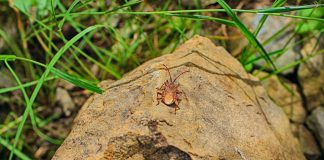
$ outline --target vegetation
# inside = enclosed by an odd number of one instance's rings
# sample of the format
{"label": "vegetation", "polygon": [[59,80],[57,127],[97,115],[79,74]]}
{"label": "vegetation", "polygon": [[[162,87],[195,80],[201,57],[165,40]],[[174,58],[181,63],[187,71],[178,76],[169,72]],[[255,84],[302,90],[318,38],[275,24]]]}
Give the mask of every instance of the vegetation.
{"label": "vegetation", "polygon": [[[120,79],[122,75],[148,60],[161,55],[170,53],[180,44],[197,34],[211,38],[216,43],[227,47],[231,37],[217,28],[237,29],[250,42],[237,57],[247,70],[252,73],[258,60],[266,62],[258,69],[269,71],[269,76],[277,75],[290,68],[297,66],[317,54],[323,53],[317,52],[280,68],[275,66],[275,60],[293,46],[287,45],[274,51],[267,51],[264,47],[283,32],[285,28],[265,42],[261,42],[256,38],[269,16],[279,16],[293,19],[296,26],[294,37],[301,36],[301,40],[292,45],[297,45],[312,37],[322,35],[323,29],[324,4],[299,1],[287,4],[286,0],[275,0],[269,8],[257,9],[251,8],[245,3],[245,9],[235,9],[242,2],[219,0],[204,7],[199,0],[195,0],[190,4],[186,4],[180,0],[176,1],[140,1],[136,0],[124,1],[103,1],[79,0],[69,1],[47,0],[42,1],[30,0],[21,1],[17,0],[0,0],[1,24],[0,29],[0,157],[12,159],[34,159],[39,148],[47,146],[46,153],[40,155],[47,160],[54,154],[55,150],[62,142],[66,135],[52,134],[55,129],[46,127],[51,123],[58,122],[60,118],[73,118],[77,112],[70,117],[66,117],[61,113],[55,112],[56,104],[55,90],[62,79],[90,92],[103,93],[97,85],[100,81],[107,79]],[[259,14],[263,15],[256,29],[252,30],[243,24],[239,16],[242,13]]]}

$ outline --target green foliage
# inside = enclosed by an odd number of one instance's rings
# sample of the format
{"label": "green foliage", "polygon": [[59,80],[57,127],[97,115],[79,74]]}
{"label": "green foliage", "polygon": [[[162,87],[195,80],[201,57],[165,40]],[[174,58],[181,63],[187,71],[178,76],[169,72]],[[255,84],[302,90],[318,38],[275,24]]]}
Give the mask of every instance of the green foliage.
{"label": "green foliage", "polygon": [[[312,21],[306,20],[301,22],[296,26],[296,28],[295,29],[297,33],[302,34],[313,31],[321,29],[324,27],[324,23],[322,22],[316,21]],[[323,18],[324,16],[324,8],[316,8],[312,9],[308,9],[302,10],[298,12],[298,15],[308,17],[319,18]]]}
{"label": "green foliage", "polygon": [[24,12],[29,12],[31,13],[33,8],[37,9],[36,10],[36,15],[40,17],[41,17],[45,16],[49,14],[51,9],[52,9],[52,3],[54,7],[55,6],[56,6],[58,0],[13,0],[14,5],[21,11]]}

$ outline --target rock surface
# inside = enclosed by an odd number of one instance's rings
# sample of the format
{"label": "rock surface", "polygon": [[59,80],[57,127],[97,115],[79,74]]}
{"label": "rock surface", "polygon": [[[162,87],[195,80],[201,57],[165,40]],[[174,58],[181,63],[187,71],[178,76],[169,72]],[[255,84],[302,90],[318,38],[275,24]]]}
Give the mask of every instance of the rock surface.
{"label": "rock surface", "polygon": [[307,102],[307,107],[309,111],[313,110],[315,108],[320,106],[324,106],[324,56],[323,52],[324,46],[324,38],[323,36],[319,38],[321,39],[315,38],[314,38],[310,40],[306,43],[301,51],[303,57],[314,55],[316,56],[314,56],[304,63],[301,64],[298,70],[298,78],[302,86],[304,95],[305,95]]}
{"label": "rock surface", "polygon": [[[266,42],[270,38],[278,33],[279,33],[274,39],[263,45],[268,53],[283,49],[286,45],[291,46],[295,43],[295,39],[290,40],[292,36],[293,38],[295,25],[293,24],[293,20],[285,17],[269,16],[265,22],[258,35],[257,34],[257,39],[262,43]],[[286,50],[285,53],[278,56],[272,56],[272,59],[277,68],[282,68],[291,63],[299,59],[300,57],[298,52],[300,47],[296,45],[295,47],[291,47]],[[254,31],[257,27],[263,15],[257,14],[244,13],[239,16],[243,22],[250,30]],[[232,54],[235,55],[242,52],[243,48],[249,44],[247,40],[243,35],[242,38],[234,40],[229,42],[229,50],[232,51]],[[282,72],[285,74],[292,73],[295,68],[291,68]],[[265,65],[265,61],[258,61],[257,64],[261,66]],[[255,6],[258,8],[263,8],[267,6]],[[237,35],[237,32],[232,33]],[[283,30],[285,31],[280,31]]]}
{"label": "rock surface", "polygon": [[[262,81],[262,84],[267,92],[270,98],[280,107],[281,107],[286,114],[292,122],[297,123],[303,123],[306,117],[306,111],[304,107],[303,106],[302,99],[300,93],[298,92],[296,84],[294,84],[282,78],[281,83],[280,80],[277,76],[272,76]],[[269,74],[262,72],[260,73],[255,76],[259,77],[263,77]],[[286,86],[287,88],[284,87]]]}
{"label": "rock surface", "polygon": [[317,138],[318,139],[323,151],[324,151],[324,118],[324,107],[317,107],[316,109],[312,111],[312,114],[308,117],[307,122],[308,127],[311,129]]}
{"label": "rock surface", "polygon": [[[304,159],[303,155],[297,142],[293,137],[289,127],[289,122],[283,111],[270,100],[259,82],[250,75],[245,72],[240,63],[221,47],[215,47],[211,41],[206,38],[196,36],[181,46],[173,53],[149,61],[126,75],[122,79],[109,84],[104,84],[106,91],[101,95],[95,95],[88,99],[87,103],[83,106],[76,119],[73,129],[62,145],[57,151],[53,159],[174,159],[292,159],[296,160]],[[191,70],[176,81],[184,93],[181,97],[180,109],[174,114],[174,109],[161,103],[156,107],[156,88],[161,86],[169,77],[162,64],[168,66],[173,77],[185,70]]]}
{"label": "rock surface", "polygon": [[299,128],[299,133],[298,138],[302,148],[304,154],[306,155],[307,159],[318,159],[321,155],[321,153],[318,145],[317,144],[315,139],[311,133],[307,128],[302,125]]}

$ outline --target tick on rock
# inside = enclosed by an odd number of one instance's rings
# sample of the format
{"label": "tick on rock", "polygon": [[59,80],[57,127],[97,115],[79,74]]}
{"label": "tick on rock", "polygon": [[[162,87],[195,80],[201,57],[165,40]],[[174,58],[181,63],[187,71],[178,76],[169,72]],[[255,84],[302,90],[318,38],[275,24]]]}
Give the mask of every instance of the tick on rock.
{"label": "tick on rock", "polygon": [[189,70],[185,71],[181,73],[173,80],[171,76],[169,68],[165,65],[163,63],[163,65],[165,68],[169,75],[170,81],[168,80],[165,81],[160,88],[156,88],[157,90],[157,105],[159,105],[160,101],[164,104],[175,108],[175,113],[176,115],[176,111],[181,108],[179,108],[179,104],[181,100],[180,95],[184,92],[180,91],[180,90],[179,86],[181,85],[175,83],[178,78],[183,74],[189,72]]}

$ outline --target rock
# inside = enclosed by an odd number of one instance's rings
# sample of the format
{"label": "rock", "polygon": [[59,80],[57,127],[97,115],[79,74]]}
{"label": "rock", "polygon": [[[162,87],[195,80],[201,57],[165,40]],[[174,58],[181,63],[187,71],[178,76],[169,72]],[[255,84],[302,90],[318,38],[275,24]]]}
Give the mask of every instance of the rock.
{"label": "rock", "polygon": [[298,138],[302,148],[303,152],[307,158],[308,159],[318,159],[321,155],[321,153],[318,145],[317,144],[315,139],[309,130],[302,125],[303,126],[299,127],[299,138]]}
{"label": "rock", "polygon": [[65,89],[58,87],[56,91],[56,100],[62,105],[64,114],[66,115],[64,116],[70,116],[72,112],[75,108],[75,105],[72,99],[69,94]]}
{"label": "rock", "polygon": [[59,87],[68,91],[75,89],[77,87],[75,85],[71,83],[64,80],[59,79],[58,82],[58,87]]}
{"label": "rock", "polygon": [[[266,41],[278,32],[285,27],[287,27],[286,29],[270,42],[264,45],[264,47],[268,53],[276,51],[284,48],[287,43],[291,46],[294,42],[294,39],[290,40],[294,33],[294,29],[293,20],[285,17],[269,16],[265,22],[257,37],[258,40],[262,43]],[[298,52],[296,51],[298,47],[296,47],[289,49],[283,54],[276,59],[274,55],[272,58],[277,68],[281,68],[299,59],[300,57]],[[263,15],[261,14],[256,14],[244,13],[240,15],[240,17],[245,25],[252,31],[254,31]],[[242,52],[243,49],[248,43],[247,39],[243,36],[243,37],[229,42],[229,49],[233,55],[237,55]],[[283,72],[285,74],[292,73],[294,69],[291,68]],[[232,36],[238,35],[237,31],[233,31],[229,34]],[[265,63],[265,61],[258,61],[257,64],[263,66]]]}
{"label": "rock", "polygon": [[320,144],[323,152],[324,150],[324,108],[322,107],[317,107],[316,109],[312,111],[311,115],[308,117],[306,122],[311,131],[313,132]]}
{"label": "rock", "polygon": [[[324,56],[323,52],[318,52],[320,53],[310,59],[306,62],[300,65],[300,66],[298,70],[298,78],[300,82],[303,89],[303,92],[306,98],[308,110],[310,111],[319,106],[324,106]],[[318,44],[317,45],[318,38],[314,38],[307,42],[304,46],[301,52],[304,57],[314,54],[319,51],[323,49],[324,49],[324,38],[323,35],[321,39],[320,39]]]}
{"label": "rock", "polygon": [[[296,84],[291,83],[288,81],[282,78],[282,84],[280,81],[278,77],[276,76],[272,76],[267,79],[262,81],[262,84],[266,90],[271,99],[279,106],[282,107],[282,108],[291,121],[297,123],[303,123],[306,117],[306,111],[304,107],[303,106],[302,99],[300,93],[298,92]],[[263,72],[260,73],[255,76],[262,77],[263,77],[267,75],[267,73]],[[286,85],[289,89],[289,90],[283,86]]]}
{"label": "rock", "polygon": [[290,123],[290,129],[293,135],[296,139],[297,141],[298,139],[300,128],[302,125],[303,124],[295,123]]}
{"label": "rock", "polygon": [[[53,160],[62,159],[261,159],[305,159],[299,145],[290,132],[288,119],[280,108],[269,99],[258,80],[245,72],[241,64],[221,47],[215,47],[210,40],[199,36],[195,36],[177,49],[174,53],[150,60],[126,75],[121,79],[110,84],[102,95],[94,94],[83,106],[75,120],[73,128],[70,134],[54,155]],[[168,66],[173,77],[185,70],[191,70],[176,81],[184,93],[181,97],[180,109],[175,114],[174,109],[161,103],[156,107],[156,88],[161,86],[169,77],[162,64]]]}

